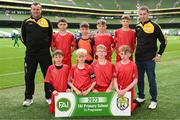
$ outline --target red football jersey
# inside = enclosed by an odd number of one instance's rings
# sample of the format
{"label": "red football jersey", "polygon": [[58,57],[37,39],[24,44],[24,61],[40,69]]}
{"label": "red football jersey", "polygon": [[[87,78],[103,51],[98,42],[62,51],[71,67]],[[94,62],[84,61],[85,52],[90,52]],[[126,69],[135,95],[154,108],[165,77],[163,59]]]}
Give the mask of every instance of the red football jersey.
{"label": "red football jersey", "polygon": [[112,80],[114,74],[114,70],[115,70],[114,66],[111,62],[107,61],[106,60],[106,64],[102,65],[100,65],[98,61],[95,61],[92,65],[94,69],[96,77],[96,84],[95,89],[99,90],[97,91],[103,91],[104,93],[109,86]]}
{"label": "red football jersey", "polygon": [[61,92],[65,92],[67,88],[68,77],[69,71],[69,66],[65,64],[63,64],[63,67],[59,69],[56,68],[55,65],[53,65],[49,66],[46,74],[45,81],[46,82],[51,84],[56,91]]}
{"label": "red football jersey", "polygon": [[[127,64],[122,64],[120,60],[119,62],[115,64],[115,69],[117,78],[118,88],[124,89],[132,83],[135,78],[139,79],[138,78],[138,74],[137,67],[135,63],[131,61]],[[130,90],[131,94],[131,112],[135,110],[134,109],[136,108],[136,105],[135,107],[133,102],[134,98],[134,87]]]}
{"label": "red football jersey", "polygon": [[[111,34],[107,33],[103,33],[105,34],[95,34],[94,37],[94,52],[96,52],[96,48],[99,44],[103,44],[105,47],[106,45],[107,51],[106,59],[110,61],[111,61],[112,50],[111,49],[111,45],[114,45],[114,40]],[[97,55],[96,58],[97,60]]]}
{"label": "red football jersey", "polygon": [[135,63],[131,61],[127,64],[122,64],[121,61],[115,64],[116,77],[117,75],[118,88],[120,89],[121,86],[121,89],[125,89],[130,83],[131,85],[131,82],[135,79],[133,78],[138,78],[138,76],[137,67]]}
{"label": "red football jersey", "polygon": [[94,72],[94,71],[92,67],[86,64],[85,65],[84,69],[79,69],[77,66],[77,65],[72,66],[72,67],[69,74],[68,80],[71,81],[76,88],[81,91],[85,91],[86,90],[91,86],[92,82],[94,82],[94,80],[92,80],[90,76],[95,73]]}
{"label": "red football jersey", "polygon": [[64,57],[62,63],[65,64],[69,64],[67,65],[71,66],[71,46],[75,47],[76,45],[76,41],[75,43],[74,37],[72,33],[68,32],[64,35],[61,35],[58,31],[58,33],[53,34],[51,46],[55,48],[56,49],[58,49],[62,50],[62,51],[64,55]]}
{"label": "red football jersey", "polygon": [[[118,48],[123,45],[128,45],[131,49],[132,55],[133,53],[135,48],[136,42],[136,36],[135,31],[131,29],[127,31],[125,31],[121,29],[117,29],[115,32],[114,41],[115,39],[116,57],[116,62],[120,61],[121,59],[121,58],[118,54]],[[130,60],[133,60],[132,56],[131,55]]]}

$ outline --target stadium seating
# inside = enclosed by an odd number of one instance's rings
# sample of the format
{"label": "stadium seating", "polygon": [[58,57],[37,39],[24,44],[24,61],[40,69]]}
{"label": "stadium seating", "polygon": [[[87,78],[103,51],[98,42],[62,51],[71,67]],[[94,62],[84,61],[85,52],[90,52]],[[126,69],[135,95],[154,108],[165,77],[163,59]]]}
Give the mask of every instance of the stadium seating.
{"label": "stadium seating", "polygon": [[[133,10],[137,9],[137,3],[139,3],[139,5],[145,5],[149,6],[150,9],[158,9],[167,8],[180,7],[180,1],[178,0],[130,0],[129,2],[124,0],[38,0],[39,2],[49,4],[61,5],[70,6],[74,6],[88,8],[103,9],[118,10],[116,9],[127,10]],[[20,0],[23,1],[31,2],[34,0]],[[137,2],[138,1],[140,2]]]}
{"label": "stadium seating", "polygon": [[[24,15],[10,14],[8,15],[0,14],[0,20],[12,20],[21,21],[29,17],[29,15]],[[80,23],[86,21],[90,23],[96,23],[96,21],[100,18],[89,18],[73,17],[64,17],[66,18],[68,22],[73,23]],[[180,21],[180,18],[179,17],[176,17],[172,18],[160,18],[154,19],[152,20],[158,23],[175,23]],[[49,19],[49,20],[53,22],[56,22],[62,17],[58,16],[43,16],[45,17]],[[110,24],[120,24],[119,21],[119,19],[107,19],[107,23]],[[132,23],[136,23],[138,21],[134,19],[132,22]]]}
{"label": "stadium seating", "polygon": [[0,14],[0,20],[9,20],[10,16],[11,15],[6,14],[8,15],[2,14]]}

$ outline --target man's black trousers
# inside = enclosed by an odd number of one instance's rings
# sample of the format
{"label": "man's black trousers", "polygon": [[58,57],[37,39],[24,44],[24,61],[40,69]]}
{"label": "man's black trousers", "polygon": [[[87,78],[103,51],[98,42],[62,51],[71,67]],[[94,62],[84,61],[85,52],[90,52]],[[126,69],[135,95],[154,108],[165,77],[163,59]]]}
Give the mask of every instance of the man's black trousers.
{"label": "man's black trousers", "polygon": [[[25,100],[28,99],[32,99],[33,97],[33,96],[35,89],[35,81],[34,83],[35,76],[37,69],[38,63],[40,66],[42,74],[43,72],[44,79],[48,68],[52,63],[51,55],[49,54],[47,55],[26,55],[25,58],[24,68],[25,72]],[[48,91],[44,83],[45,96],[47,99],[51,97],[51,93]]]}

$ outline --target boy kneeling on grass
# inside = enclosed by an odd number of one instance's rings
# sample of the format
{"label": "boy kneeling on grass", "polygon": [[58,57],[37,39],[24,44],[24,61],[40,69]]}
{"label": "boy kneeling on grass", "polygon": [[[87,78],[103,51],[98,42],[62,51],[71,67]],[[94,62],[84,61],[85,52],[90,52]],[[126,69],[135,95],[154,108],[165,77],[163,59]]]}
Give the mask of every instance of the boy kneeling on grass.
{"label": "boy kneeling on grass", "polygon": [[62,64],[63,56],[63,54],[61,50],[55,50],[53,54],[53,60],[54,64],[50,66],[49,67],[46,74],[45,81],[45,85],[47,86],[47,90],[51,92],[51,99],[49,99],[47,100],[48,104],[50,104],[49,112],[54,113],[55,109],[55,96],[58,95],[58,92],[64,92],[68,91],[68,87],[66,86],[68,86],[67,81],[68,83],[69,66],[65,64]]}
{"label": "boy kneeling on grass", "polygon": [[131,55],[131,51],[130,47],[126,45],[123,45],[119,47],[119,56],[121,57],[121,61],[117,62],[115,65],[116,76],[114,80],[114,86],[118,94],[118,96],[124,96],[125,93],[129,91],[131,92],[131,112],[133,112],[137,106],[137,103],[132,101],[134,101],[134,85],[137,84],[138,79],[138,75],[137,68],[136,64],[129,59]]}
{"label": "boy kneeling on grass", "polygon": [[96,48],[96,54],[98,58],[93,64],[92,62],[92,65],[94,69],[96,76],[96,85],[93,91],[94,92],[96,93],[101,92],[111,92],[112,90],[112,86],[113,82],[114,74],[115,69],[113,64],[105,58],[107,54],[107,51],[106,46],[102,45],[104,44],[99,44]]}
{"label": "boy kneeling on grass", "polygon": [[73,90],[78,95],[86,96],[94,87],[96,85],[95,76],[93,68],[89,65],[85,63],[85,62],[87,55],[87,51],[85,50],[86,49],[80,48],[76,51],[77,60],[77,64],[73,66],[72,67],[69,74],[68,80],[68,84]]}

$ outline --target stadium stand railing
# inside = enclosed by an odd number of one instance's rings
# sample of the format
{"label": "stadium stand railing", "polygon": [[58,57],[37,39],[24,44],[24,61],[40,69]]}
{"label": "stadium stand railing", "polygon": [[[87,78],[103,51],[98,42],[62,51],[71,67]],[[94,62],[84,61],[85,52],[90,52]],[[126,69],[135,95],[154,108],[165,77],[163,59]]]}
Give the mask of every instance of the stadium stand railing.
{"label": "stadium stand railing", "polygon": [[[60,17],[64,17],[71,23],[79,23],[83,21],[86,21],[90,23],[94,23],[95,24],[98,19],[102,18],[106,19],[108,24],[119,24],[119,19],[123,14],[127,14],[131,16],[133,18],[132,23],[135,24],[137,23],[137,4],[142,5],[146,5],[150,6],[151,10],[150,8],[151,13],[150,15],[152,19],[159,23],[180,23],[179,19],[178,19],[180,15],[180,8],[176,1],[180,1],[180,0],[172,0],[170,4],[165,4],[166,0],[158,0],[160,1],[154,0],[149,1],[145,0],[134,0],[130,2],[132,3],[122,0],[37,0],[42,3],[43,9],[43,15],[49,19],[53,22],[57,22]],[[32,0],[0,0],[0,20],[17,21],[21,21],[26,18],[30,15],[30,5],[32,2]],[[177,6],[173,7],[170,6],[175,5],[176,2]],[[157,10],[155,7],[156,5],[156,8],[158,4],[159,5]],[[22,15],[17,15],[20,13]],[[7,13],[5,12],[8,11]]]}

